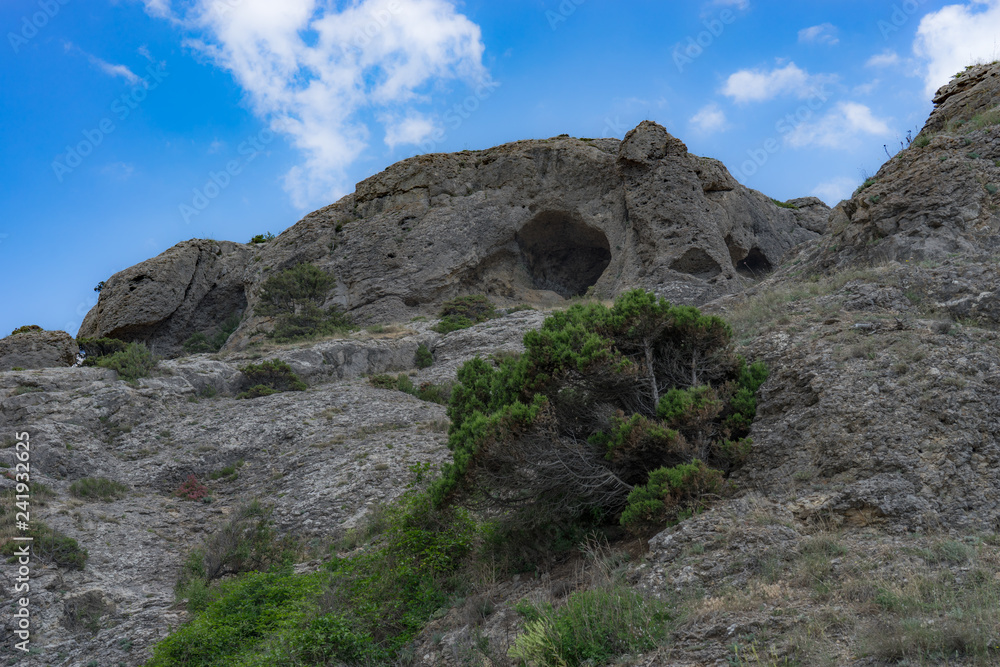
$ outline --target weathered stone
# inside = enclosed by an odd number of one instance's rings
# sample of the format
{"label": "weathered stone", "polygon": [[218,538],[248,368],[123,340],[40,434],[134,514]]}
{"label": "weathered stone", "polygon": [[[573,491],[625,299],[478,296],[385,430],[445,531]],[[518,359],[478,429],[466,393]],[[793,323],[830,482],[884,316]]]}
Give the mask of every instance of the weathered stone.
{"label": "weathered stone", "polygon": [[778,207],[770,199],[737,183],[720,162],[690,155],[683,143],[657,124],[645,121],[623,140],[580,140],[564,136],[546,140],[517,142],[482,151],[420,156],[405,160],[358,184],[355,192],[333,205],[314,212],[269,243],[251,246],[190,241],[112,277],[80,333],[155,341],[161,353],[174,354],[187,336],[208,329],[233,311],[248,306],[248,314],[226,349],[242,349],[258,332],[270,329],[273,320],[255,315],[262,282],[276,272],[306,261],[316,264],[338,279],[325,305],[339,305],[361,321],[405,321],[416,315],[434,314],[444,300],[463,294],[485,293],[501,305],[558,303],[591,290],[606,297],[632,287],[648,287],[677,302],[698,303],[735,290],[774,269],[792,246],[817,237],[822,230],[823,203],[806,199],[799,210]]}
{"label": "weathered stone", "polygon": [[[1000,103],[1000,62],[974,68],[942,89],[935,98],[936,107],[923,130],[909,147],[896,154],[850,199],[840,203],[830,216],[830,238],[811,252],[810,262],[821,268],[897,260],[941,260],[953,255],[989,256],[1000,252],[1000,127],[996,117]],[[981,126],[967,121],[982,114],[992,114],[993,124]]]}
{"label": "weathered stone", "polygon": [[144,341],[158,354],[170,356],[180,353],[182,343],[195,333],[214,333],[221,322],[234,313],[244,311],[247,303],[243,274],[252,254],[251,248],[240,243],[193,240],[178,244],[157,256],[115,274],[108,279],[102,290],[97,304],[86,316],[79,332],[79,337],[111,337],[129,341]]}
{"label": "weathered stone", "polygon": [[34,369],[74,365],[80,347],[70,335],[62,331],[50,331],[34,330],[14,334],[0,340],[0,370],[10,370],[14,368]]}

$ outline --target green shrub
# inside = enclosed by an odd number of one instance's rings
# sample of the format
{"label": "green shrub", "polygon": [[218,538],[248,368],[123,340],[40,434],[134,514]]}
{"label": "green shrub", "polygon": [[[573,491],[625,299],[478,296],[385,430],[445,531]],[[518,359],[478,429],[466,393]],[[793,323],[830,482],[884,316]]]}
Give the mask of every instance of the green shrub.
{"label": "green shrub", "polygon": [[280,315],[294,312],[299,307],[305,304],[322,305],[329,291],[337,285],[334,278],[314,265],[307,263],[302,263],[270,276],[262,285],[258,312],[263,315]]}
{"label": "green shrub", "polygon": [[[32,555],[37,558],[69,570],[83,570],[89,555],[87,550],[80,547],[76,540],[36,520],[32,522],[29,530],[20,534],[33,538],[30,545]],[[11,541],[0,547],[0,554],[11,557],[23,543]],[[32,487],[37,489],[36,484]]]}
{"label": "green shrub", "polygon": [[82,351],[85,355],[84,365],[89,366],[97,365],[96,362],[99,357],[106,356],[125,351],[128,344],[124,341],[112,338],[78,338],[77,343]]}
{"label": "green shrub", "polygon": [[146,663],[147,667],[163,667],[181,665],[188,667],[220,667],[224,665],[277,664],[267,661],[268,639],[275,635],[289,634],[304,622],[321,591],[326,577],[324,573],[297,576],[288,568],[279,571],[249,573],[222,583],[215,591],[206,595],[203,610],[188,623],[154,646],[152,659]]}
{"label": "green shrub", "polygon": [[913,145],[919,148],[923,148],[927,146],[931,143],[931,137],[925,134],[921,134],[913,141]]}
{"label": "green shrub", "polygon": [[108,502],[124,498],[130,489],[127,485],[101,477],[99,478],[84,478],[74,481],[69,488],[70,494],[80,499],[99,500]]}
{"label": "green shrub", "polygon": [[853,196],[857,196],[861,192],[869,187],[873,186],[877,181],[877,177],[870,177],[865,179],[863,183],[854,191]]}
{"label": "green shrub", "polygon": [[189,597],[189,590],[196,581],[194,593],[199,593],[202,585],[206,588],[213,582],[224,577],[255,571],[265,571],[273,566],[279,566],[294,559],[295,547],[291,541],[278,539],[274,531],[271,517],[273,510],[255,499],[237,507],[223,524],[212,531],[202,545],[192,551],[185,562],[177,584],[178,597]]}
{"label": "green shrub", "polygon": [[745,454],[749,443],[744,439],[756,410],[755,393],[767,375],[762,363],[749,366],[731,350],[732,329],[718,317],[706,316],[691,306],[674,306],[650,293],[637,290],[621,295],[611,309],[599,303],[579,304],[547,318],[540,329],[524,335],[525,353],[502,358],[496,366],[478,358],[463,364],[447,410],[452,422],[448,444],[454,458],[431,489],[437,503],[457,502],[499,513],[507,523],[525,526],[572,520],[588,512],[617,518],[633,489],[647,484],[653,471],[692,463],[695,455],[710,468],[726,474]]}
{"label": "green shrub", "polygon": [[433,356],[429,349],[425,344],[421,343],[418,347],[415,356],[414,362],[417,368],[422,369],[430,367],[433,363]]}
{"label": "green shrub", "polygon": [[494,305],[484,295],[470,295],[446,301],[439,314],[440,322],[432,328],[435,332],[444,334],[453,331],[470,327],[475,324],[489,320],[498,316]]}
{"label": "green shrub", "polygon": [[271,359],[257,364],[249,364],[240,368],[245,378],[245,384],[249,385],[249,389],[237,396],[237,398],[253,398],[286,391],[303,391],[307,389],[307,385],[302,382],[287,363],[278,359]]}
{"label": "green shrub", "polygon": [[107,355],[100,356],[94,361],[94,365],[116,371],[120,378],[129,382],[134,382],[143,377],[147,377],[156,366],[158,361],[151,351],[142,343],[131,342],[127,344],[124,350]]}
{"label": "green shrub", "polygon": [[254,236],[250,239],[249,244],[260,244],[268,242],[277,237],[269,231],[264,234],[258,234]]}
{"label": "green shrub", "polygon": [[291,342],[334,334],[355,328],[348,316],[337,307],[321,308],[328,294],[337,284],[334,278],[312,264],[302,263],[271,276],[263,282],[260,303],[257,309],[258,314],[276,317],[274,329],[269,335],[278,342]]}
{"label": "green shrub", "polygon": [[782,202],[775,199],[771,198],[771,201],[776,205],[780,207],[789,209],[798,210],[799,207],[793,204],[786,202]]}
{"label": "green shrub", "polygon": [[709,468],[697,458],[690,463],[651,471],[647,484],[634,487],[628,497],[626,507],[620,517],[620,524],[639,531],[651,527],[655,529],[677,519],[682,507],[697,509],[701,506],[701,499],[708,494],[717,494],[723,489],[723,476],[721,471]]}
{"label": "green shrub", "polygon": [[259,384],[251,387],[245,391],[241,392],[236,395],[236,399],[250,399],[268,396],[281,392],[266,385]]}
{"label": "green shrub", "polygon": [[[459,590],[458,571],[469,557],[479,531],[474,521],[461,509],[436,509],[425,494],[410,492],[385,509],[378,542],[359,554],[331,560],[320,572],[295,575],[287,565],[274,566],[267,572],[248,572],[207,584],[209,545],[192,552],[184,563],[184,582],[179,588],[194,615],[190,622],[154,646],[152,665],[222,666],[227,665],[273,665],[396,664],[400,653]],[[240,532],[235,542],[248,542]]]}
{"label": "green shrub", "polygon": [[978,114],[968,121],[966,125],[967,131],[980,130],[1000,124],[1000,109],[995,109]]}
{"label": "green shrub", "polygon": [[447,405],[451,396],[452,386],[448,384],[423,383],[417,387],[407,375],[402,373],[395,377],[385,374],[373,376],[368,381],[373,387],[390,390],[395,389],[414,396],[418,399],[443,405]]}
{"label": "green shrub", "polygon": [[191,335],[182,345],[185,351],[190,354],[212,352],[217,352],[221,349],[232,334],[238,327],[242,319],[242,311],[236,310],[221,323],[213,333],[197,332]]}
{"label": "green shrub", "polygon": [[638,653],[654,648],[667,637],[670,618],[665,603],[645,597],[625,585],[613,585],[604,588],[577,592],[569,596],[563,606],[555,608],[548,604],[537,606],[518,604],[518,610],[526,619],[524,631],[517,638],[509,653],[511,657],[532,665],[567,666],[606,664],[627,653]]}
{"label": "green shrub", "polygon": [[323,336],[329,336],[357,329],[349,317],[335,305],[325,309],[310,305],[304,305],[298,313],[282,315],[277,318],[274,330],[268,335],[274,340],[280,343],[301,341]]}
{"label": "green shrub", "polygon": [[18,328],[12,331],[11,335],[16,335],[29,332],[38,331],[44,331],[44,329],[37,325],[26,325]]}

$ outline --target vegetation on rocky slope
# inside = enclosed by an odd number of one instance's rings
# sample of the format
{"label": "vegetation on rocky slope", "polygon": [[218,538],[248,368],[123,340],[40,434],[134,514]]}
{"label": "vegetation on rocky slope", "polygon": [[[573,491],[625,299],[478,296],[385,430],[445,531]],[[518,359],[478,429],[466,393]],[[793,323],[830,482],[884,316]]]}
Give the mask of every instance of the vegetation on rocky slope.
{"label": "vegetation on rocky slope", "polygon": [[262,283],[257,314],[275,318],[274,327],[269,336],[277,342],[289,342],[306,340],[353,329],[352,321],[336,306],[323,307],[329,293],[336,285],[335,278],[312,264],[303,262],[273,275]]}

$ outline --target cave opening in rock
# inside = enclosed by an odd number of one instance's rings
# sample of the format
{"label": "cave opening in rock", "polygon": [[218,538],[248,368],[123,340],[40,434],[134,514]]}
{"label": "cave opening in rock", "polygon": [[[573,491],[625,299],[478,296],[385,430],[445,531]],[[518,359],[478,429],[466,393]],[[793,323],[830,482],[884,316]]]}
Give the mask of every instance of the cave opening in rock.
{"label": "cave opening in rock", "polygon": [[772,271],[773,267],[767,258],[758,248],[754,247],[749,251],[745,257],[736,264],[737,272],[746,277],[757,279],[761,278]]}
{"label": "cave opening in rock", "polygon": [[519,247],[525,258],[535,289],[553,291],[566,298],[585,294],[588,288],[595,285],[611,261],[610,245],[604,232],[585,224],[566,212],[543,212],[525,225],[517,234],[516,239]]}

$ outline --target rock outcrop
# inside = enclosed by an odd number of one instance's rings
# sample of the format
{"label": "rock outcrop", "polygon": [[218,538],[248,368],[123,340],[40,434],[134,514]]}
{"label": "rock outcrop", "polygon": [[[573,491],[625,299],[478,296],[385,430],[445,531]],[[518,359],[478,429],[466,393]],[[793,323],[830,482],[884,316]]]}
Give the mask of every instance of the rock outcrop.
{"label": "rock outcrop", "polygon": [[893,260],[939,260],[958,253],[968,256],[988,256],[1000,252],[1000,76],[1000,62],[971,69],[940,90],[935,99],[936,107],[924,128],[908,148],[896,154],[848,200],[837,206],[830,217],[830,239],[814,252],[816,262],[825,267]]}
{"label": "rock outcrop", "polygon": [[190,334],[208,329],[236,310],[248,310],[228,349],[240,349],[269,319],[253,316],[262,281],[276,272],[306,261],[318,265],[338,279],[326,305],[339,305],[361,321],[402,321],[435,311],[442,301],[462,294],[483,293],[502,304],[526,302],[551,304],[592,291],[607,297],[634,286],[652,289],[676,302],[697,304],[738,289],[770,272],[793,246],[817,238],[825,228],[826,206],[814,198],[794,200],[790,209],[738,184],[719,161],[690,155],[685,145],[656,123],[644,122],[620,141],[609,139],[583,140],[562,136],[547,140],[516,142],[481,151],[426,155],[405,160],[358,184],[354,194],[311,214],[272,241],[255,246],[191,240],[111,277],[80,333],[152,341],[161,353],[173,354]]}
{"label": "rock outcrop", "polygon": [[747,337],[749,355],[767,360],[774,377],[764,386],[754,432],[755,448],[739,478],[745,484],[787,499],[797,516],[874,523],[919,530],[951,528],[994,530],[1000,525],[1000,401],[1000,349],[996,330],[1000,317],[1000,62],[971,69],[937,93],[935,110],[914,144],[891,159],[853,198],[838,205],[830,216],[830,233],[743,297],[721,299],[708,307],[724,316],[759,307],[758,334]]}
{"label": "rock outcrop", "polygon": [[0,340],[0,371],[9,370],[16,368],[29,369],[36,369],[65,366],[73,366],[80,348],[70,335],[62,331],[31,330],[13,334]]}
{"label": "rock outcrop", "polygon": [[178,244],[157,256],[115,274],[108,279],[101,292],[98,302],[87,315],[78,333],[78,337],[111,337],[129,341],[145,341],[159,354],[170,356],[180,352],[182,343],[194,333],[212,332],[218,325],[235,312],[243,313],[247,304],[243,274],[253,253],[249,247],[239,243],[193,240]]}

